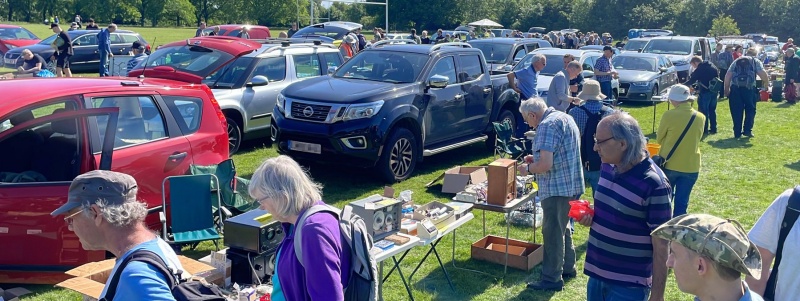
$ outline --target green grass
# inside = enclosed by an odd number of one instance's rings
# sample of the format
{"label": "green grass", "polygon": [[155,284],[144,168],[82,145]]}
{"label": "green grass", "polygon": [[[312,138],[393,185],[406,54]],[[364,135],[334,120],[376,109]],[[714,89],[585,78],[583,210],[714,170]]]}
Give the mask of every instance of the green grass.
{"label": "green grass", "polygon": [[[748,140],[732,140],[731,123],[727,101],[720,101],[718,109],[719,133],[706,138],[701,145],[703,156],[703,168],[691,198],[689,211],[707,213],[739,220],[748,230],[764,210],[779,193],[795,184],[800,168],[800,141],[795,139],[800,133],[794,121],[800,108],[782,104],[759,102],[755,131],[756,137]],[[437,248],[457,290],[451,291],[435,258],[428,258],[411,283],[415,299],[421,300],[585,300],[586,275],[567,282],[563,292],[549,293],[526,290],[525,282],[539,278],[540,266],[528,272],[511,269],[505,278],[494,278],[452,268],[453,264],[465,268],[483,271],[495,275],[502,275],[503,266],[470,260],[470,244],[482,238],[480,213],[476,211],[476,219],[459,229],[455,248],[455,262],[451,262],[452,237],[446,237]],[[438,185],[428,189],[423,186],[448,168],[457,165],[482,165],[493,161],[492,155],[479,144],[428,158],[418,168],[413,178],[394,185],[395,191],[413,190],[415,203],[425,203],[435,200],[445,201],[452,196],[440,193]],[[308,169],[315,180],[324,184],[324,197],[326,201],[340,207],[349,202],[381,191],[384,186],[370,171],[344,166],[330,166],[311,164]],[[257,142],[246,145],[242,152],[234,156],[240,175],[248,177],[263,160],[277,155],[274,147]],[[23,300],[41,301],[48,300],[80,300],[77,294],[46,286],[30,286],[37,294]],[[622,107],[638,119],[646,135],[652,131],[652,107],[639,105]],[[395,273],[384,285],[385,300],[406,300],[407,296],[401,281]],[[587,228],[578,225],[574,237],[579,257],[578,269],[582,270],[588,232]],[[487,213],[488,234],[503,235],[506,228],[501,214]],[[401,266],[406,276],[411,272],[427,250],[418,247],[410,253]],[[691,297],[678,291],[671,275],[665,300],[691,300]],[[530,230],[512,227],[511,238],[529,240],[533,236]],[[213,248],[213,244],[205,243],[197,251],[185,252],[189,257],[200,258]],[[658,119],[666,109],[666,105],[658,105]],[[541,242],[541,234],[537,232],[537,237]]]}

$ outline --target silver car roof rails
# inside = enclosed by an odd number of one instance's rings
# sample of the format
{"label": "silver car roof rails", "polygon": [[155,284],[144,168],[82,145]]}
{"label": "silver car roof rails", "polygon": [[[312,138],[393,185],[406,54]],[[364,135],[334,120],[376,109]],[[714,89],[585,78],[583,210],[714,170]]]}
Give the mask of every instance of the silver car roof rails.
{"label": "silver car roof rails", "polygon": [[381,40],[376,42],[372,44],[372,48],[375,48],[383,46],[387,44],[417,44],[415,40],[407,39],[388,39],[386,40]]}
{"label": "silver car roof rails", "polygon": [[445,42],[447,43],[436,44],[432,47],[430,51],[432,52],[438,50],[443,47],[452,47],[469,48],[473,48],[470,44],[462,42]]}

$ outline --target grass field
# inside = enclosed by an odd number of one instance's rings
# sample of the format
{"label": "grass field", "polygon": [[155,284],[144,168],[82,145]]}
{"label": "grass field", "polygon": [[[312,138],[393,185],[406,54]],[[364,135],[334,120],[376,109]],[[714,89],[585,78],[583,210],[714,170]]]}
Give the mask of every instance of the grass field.
{"label": "grass field", "polygon": [[[800,130],[797,121],[800,107],[783,104],[759,102],[753,139],[732,139],[731,122],[727,101],[723,100],[718,107],[719,133],[707,137],[701,144],[703,167],[691,198],[689,211],[695,213],[702,212],[739,220],[748,230],[764,210],[778,194],[795,184],[800,176]],[[563,291],[554,293],[526,290],[525,283],[539,278],[540,266],[528,272],[511,269],[505,277],[492,277],[452,268],[455,266],[481,271],[494,275],[503,275],[503,266],[470,260],[470,244],[482,238],[480,212],[475,212],[477,218],[459,229],[455,245],[455,260],[451,261],[452,236],[443,239],[438,249],[448,273],[453,279],[455,291],[450,290],[442,270],[434,258],[428,258],[410,285],[417,300],[585,300],[587,277],[579,273],[578,277],[567,282]],[[418,203],[449,199],[452,195],[442,194],[438,185],[426,190],[424,186],[448,168],[457,165],[485,165],[493,160],[492,154],[479,144],[424,159],[412,179],[393,185],[397,192],[408,189],[414,191],[413,198]],[[384,185],[370,171],[344,166],[310,165],[309,170],[314,179],[324,185],[324,200],[339,207],[351,201],[382,191]],[[275,148],[261,141],[248,143],[234,158],[241,176],[250,177],[253,170],[266,158],[277,156]],[[22,299],[34,301],[59,300],[81,300],[78,294],[48,286],[28,286],[37,293]],[[646,134],[652,133],[653,107],[641,105],[623,105],[622,109],[627,111],[637,118]],[[385,300],[407,300],[407,295],[398,276],[394,273],[384,286]],[[156,29],[152,31],[142,27],[142,32],[148,40],[162,32],[173,40],[188,37],[194,29]],[[574,239],[579,255],[578,269],[582,270],[588,232],[588,228],[577,226]],[[505,225],[501,214],[486,213],[488,234],[504,235]],[[419,248],[409,253],[401,267],[406,276],[419,263],[427,250]],[[667,287],[666,300],[692,300],[691,296],[679,292],[671,275]],[[531,239],[531,230],[512,227],[511,237],[524,240]],[[214,248],[211,243],[205,243],[196,251],[184,253],[198,259]],[[668,106],[662,104],[657,107],[659,119]]]}

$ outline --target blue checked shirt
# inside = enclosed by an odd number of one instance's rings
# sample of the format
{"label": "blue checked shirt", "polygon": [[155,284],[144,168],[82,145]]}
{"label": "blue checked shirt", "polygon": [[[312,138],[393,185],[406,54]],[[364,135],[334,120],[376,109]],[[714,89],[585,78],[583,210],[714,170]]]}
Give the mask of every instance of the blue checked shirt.
{"label": "blue checked shirt", "polygon": [[[585,128],[588,121],[588,117],[585,111],[576,107],[567,112],[572,116],[580,132],[581,136],[586,132]],[[601,111],[603,105],[600,101],[594,100],[587,100],[582,106],[584,107],[592,113],[596,114]],[[603,114],[601,119],[613,112],[613,110],[608,110]]]}
{"label": "blue checked shirt", "polygon": [[[594,69],[597,71],[605,72],[609,72],[614,69],[613,68],[609,59],[604,56],[600,56],[602,57],[598,58],[595,64]],[[595,79],[599,82],[609,82],[613,79],[611,75],[597,75]]]}
{"label": "blue checked shirt", "polygon": [[554,196],[571,197],[582,194],[585,189],[580,157],[580,132],[573,118],[566,114],[549,107],[545,112],[541,122],[538,126],[532,148],[534,161],[540,161],[541,151],[548,151],[553,153],[553,166],[547,171],[537,175],[539,190],[539,197],[543,199]]}

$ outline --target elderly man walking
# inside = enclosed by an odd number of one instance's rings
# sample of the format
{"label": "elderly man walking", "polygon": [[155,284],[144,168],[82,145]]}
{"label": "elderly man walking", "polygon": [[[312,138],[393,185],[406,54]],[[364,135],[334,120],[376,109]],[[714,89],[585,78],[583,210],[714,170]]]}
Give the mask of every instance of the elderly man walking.
{"label": "elderly man walking", "polygon": [[581,100],[577,97],[571,96],[570,87],[570,81],[578,76],[582,70],[581,64],[576,61],[570,61],[567,65],[565,69],[558,72],[553,78],[549,87],[547,99],[547,105],[561,112],[566,112],[570,105],[579,105]]}
{"label": "elderly man walking", "polygon": [[525,157],[526,164],[520,164],[519,169],[522,174],[532,173],[538,175],[539,193],[545,217],[542,228],[544,243],[544,256],[540,281],[529,283],[528,287],[537,290],[551,290],[559,291],[563,289],[564,279],[575,277],[576,273],[575,265],[576,257],[572,242],[572,231],[567,229],[569,220],[568,213],[570,206],[568,202],[583,193],[585,189],[580,159],[580,132],[572,117],[547,105],[541,98],[533,98],[525,101],[520,105],[520,110],[526,122],[538,131],[532,147],[533,154]]}
{"label": "elderly man walking", "polygon": [[[83,248],[87,250],[109,251],[117,258],[112,274],[114,274],[123,262],[134,253],[148,252],[155,253],[172,271],[182,271],[183,267],[171,247],[145,226],[144,221],[147,214],[147,205],[137,200],[138,187],[134,178],[129,175],[111,171],[95,170],[76,177],[72,182],[68,190],[68,201],[50,214],[54,216],[63,215],[69,229],[77,235]],[[110,276],[101,295],[101,299],[130,300],[175,300],[171,292],[170,281],[156,268],[144,262],[127,260],[127,265],[123,268],[116,286],[115,294],[107,295],[112,280]],[[177,275],[173,281],[178,281]]]}
{"label": "elderly man walking", "polygon": [[747,234],[738,222],[704,214],[691,214],[676,217],[653,231],[652,236],[661,238],[670,242],[670,250],[666,265],[674,270],[675,279],[680,290],[696,296],[698,300],[738,301],[763,301],[762,297],[750,289],[742,278],[742,274],[758,278],[762,270],[762,263],[757,246],[747,238]]}
{"label": "elderly man walking", "polygon": [[100,77],[109,76],[108,63],[109,65],[109,58],[113,56],[110,45],[111,43],[111,34],[116,31],[117,25],[113,23],[110,23],[107,28],[102,30],[97,34],[98,48],[100,59],[99,71]]}
{"label": "elderly man walking", "polygon": [[661,170],[647,155],[645,149],[646,141],[638,122],[625,112],[616,111],[601,120],[597,127],[594,147],[603,162],[597,191],[594,195],[594,215],[586,215],[579,221],[582,225],[591,227],[588,242],[584,272],[589,278],[587,289],[588,301],[651,300],[663,301],[667,274],[666,262],[667,256],[667,243],[661,238],[651,238],[650,233],[671,218],[670,193],[669,181]]}

